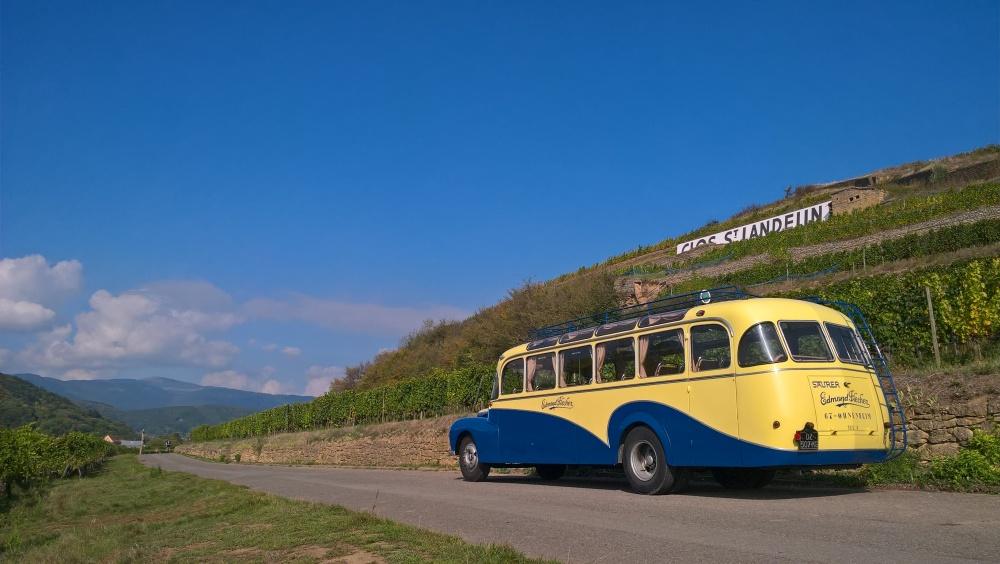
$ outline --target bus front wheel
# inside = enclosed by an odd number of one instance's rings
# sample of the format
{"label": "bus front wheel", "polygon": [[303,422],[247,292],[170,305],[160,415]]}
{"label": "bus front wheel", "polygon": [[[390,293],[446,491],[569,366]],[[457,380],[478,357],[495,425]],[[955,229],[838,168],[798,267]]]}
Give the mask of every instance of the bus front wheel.
{"label": "bus front wheel", "polygon": [[680,490],[686,482],[686,470],[669,467],[660,439],[652,430],[646,427],[637,427],[626,435],[623,454],[623,467],[627,478],[633,490],[639,493],[650,495],[657,495]]}
{"label": "bus front wheel", "polygon": [[728,489],[751,489],[762,488],[772,481],[776,473],[774,469],[758,468],[717,468],[712,470],[713,477],[719,484]]}
{"label": "bus front wheel", "polygon": [[482,481],[486,479],[490,471],[490,466],[481,462],[479,456],[477,445],[471,436],[465,436],[460,442],[458,452],[460,469],[464,480],[474,482]]}

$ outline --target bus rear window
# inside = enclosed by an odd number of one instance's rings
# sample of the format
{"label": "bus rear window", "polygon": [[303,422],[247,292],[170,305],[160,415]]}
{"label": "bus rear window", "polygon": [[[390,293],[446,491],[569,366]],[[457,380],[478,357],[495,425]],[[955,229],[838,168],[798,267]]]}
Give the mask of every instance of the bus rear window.
{"label": "bus rear window", "polygon": [[783,335],[788,346],[792,358],[797,361],[832,361],[833,357],[818,322],[791,321],[779,323]]}
{"label": "bus rear window", "polygon": [[528,357],[526,365],[526,391],[531,391],[546,390],[555,388],[556,378],[554,363],[555,354],[551,353]]}
{"label": "bus rear window", "polygon": [[865,354],[862,350],[857,335],[851,328],[830,323],[826,323],[827,330],[832,340],[839,359],[843,362],[866,365],[868,362]]}
{"label": "bus rear window", "polygon": [[779,338],[774,324],[770,322],[764,322],[751,327],[745,332],[740,341],[738,351],[738,362],[741,367],[747,367],[782,362],[788,359]]}

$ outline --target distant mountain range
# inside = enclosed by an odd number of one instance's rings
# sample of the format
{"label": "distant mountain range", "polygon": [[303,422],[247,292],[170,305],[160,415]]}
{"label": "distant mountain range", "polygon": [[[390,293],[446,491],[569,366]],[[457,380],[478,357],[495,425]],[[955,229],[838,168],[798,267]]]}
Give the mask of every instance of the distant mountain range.
{"label": "distant mountain range", "polygon": [[118,433],[127,428],[137,431],[143,429],[149,435],[163,435],[172,433],[187,434],[195,427],[204,424],[215,424],[281,405],[311,401],[313,397],[294,395],[276,395],[201,385],[166,378],[87,380],[64,381],[32,374],[16,374],[18,379],[57,396],[71,406],[118,425]]}
{"label": "distant mountain range", "polygon": [[0,373],[0,428],[14,428],[30,423],[35,423],[36,429],[51,435],[61,435],[71,431],[101,434],[111,434],[116,437],[131,438],[134,433],[125,423],[103,417],[99,412],[78,405],[65,398],[50,392],[19,378]]}
{"label": "distant mountain range", "polygon": [[17,374],[16,376],[33,384],[69,399],[103,403],[121,410],[133,410],[180,406],[205,406],[212,405],[238,407],[253,411],[259,411],[286,404],[312,401],[313,397],[294,395],[276,395],[195,384],[167,378],[71,380],[66,381],[30,374]]}
{"label": "distant mountain range", "polygon": [[120,410],[107,404],[77,400],[79,405],[97,412],[105,418],[121,422],[135,430],[144,430],[146,434],[160,436],[175,433],[186,436],[194,427],[221,423],[253,413],[254,410],[241,407],[218,405],[194,406],[175,406],[134,410]]}

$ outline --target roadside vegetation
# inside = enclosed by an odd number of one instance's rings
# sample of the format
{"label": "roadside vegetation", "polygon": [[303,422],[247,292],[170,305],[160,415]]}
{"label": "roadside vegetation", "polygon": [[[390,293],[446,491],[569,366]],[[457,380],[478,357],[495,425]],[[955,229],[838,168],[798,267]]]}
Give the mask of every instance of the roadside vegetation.
{"label": "roadside vegetation", "polygon": [[117,452],[117,447],[96,436],[78,432],[71,432],[59,437],[53,437],[35,430],[33,424],[13,429],[0,429],[0,490],[7,499],[42,486],[51,480],[73,476],[82,477],[99,469],[110,456]]}
{"label": "roadside vegetation", "polygon": [[820,471],[811,475],[811,479],[819,482],[856,487],[913,487],[951,491],[1000,493],[1000,427],[991,432],[975,431],[972,438],[953,455],[935,458],[927,462],[921,462],[914,452],[906,452],[894,460],[881,464],[866,465],[856,471]]}
{"label": "roadside vegetation", "polygon": [[433,533],[339,507],[289,500],[218,481],[141,466],[135,456],[123,455],[111,459],[102,473],[85,479],[61,481],[15,502],[0,513],[0,560],[42,562],[226,562],[230,561],[269,562],[319,562],[342,558],[349,562],[527,562],[526,557],[507,547],[470,545],[454,537]]}

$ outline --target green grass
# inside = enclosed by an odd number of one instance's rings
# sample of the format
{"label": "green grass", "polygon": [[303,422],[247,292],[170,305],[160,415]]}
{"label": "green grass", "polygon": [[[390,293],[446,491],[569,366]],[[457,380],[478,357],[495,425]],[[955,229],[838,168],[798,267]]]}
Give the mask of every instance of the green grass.
{"label": "green grass", "polygon": [[248,561],[313,562],[352,555],[360,561],[381,560],[392,562],[524,562],[529,560],[509,547],[473,545],[449,536],[426,531],[339,507],[289,500],[218,481],[141,466],[135,456],[123,455],[109,461],[104,472],[94,477],[59,481],[42,491],[0,505],[0,561],[53,562],[145,562],[152,561],[195,562]]}
{"label": "green grass", "polygon": [[973,438],[954,455],[935,458],[926,463],[921,462],[915,453],[909,451],[886,463],[866,465],[855,471],[821,471],[810,476],[814,482],[854,487],[906,486],[923,489],[968,492],[1000,493],[1000,429],[994,429],[993,432],[975,431]]}

